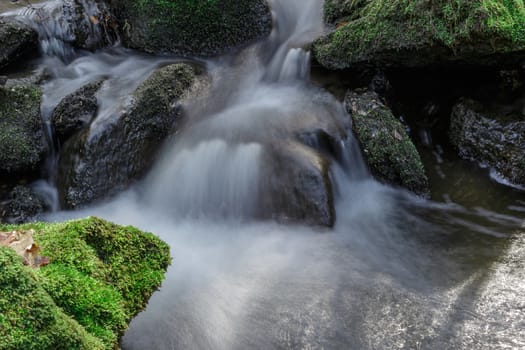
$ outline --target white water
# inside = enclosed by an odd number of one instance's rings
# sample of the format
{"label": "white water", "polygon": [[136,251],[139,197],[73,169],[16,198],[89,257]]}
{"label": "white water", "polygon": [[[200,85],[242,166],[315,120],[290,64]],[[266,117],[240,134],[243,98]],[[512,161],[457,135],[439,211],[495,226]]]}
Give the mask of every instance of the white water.
{"label": "white water", "polygon": [[[160,161],[142,184],[105,205],[78,212],[55,214],[50,220],[96,215],[127,225],[131,224],[155,233],[170,244],[174,260],[161,290],[153,296],[147,309],[134,320],[122,341],[122,349],[517,349],[525,347],[525,320],[523,272],[523,238],[501,240],[494,238],[509,235],[518,220],[486,211],[480,214],[457,205],[426,202],[370,180],[350,134],[340,148],[347,151],[333,170],[337,193],[337,225],[330,230],[249,220],[259,194],[257,185],[267,165],[261,155],[268,146],[289,142],[291,135],[321,121],[341,132],[348,130],[347,117],[338,101],[308,83],[309,54],[300,48],[323,31],[320,0],[270,0],[276,19],[276,29],[267,41],[247,50],[233,60],[223,59],[207,63],[215,83],[210,96],[189,106],[191,120],[172,145],[168,145]],[[106,118],[162,60],[139,57],[118,48],[80,57],[67,64],[43,64],[55,71],[47,88],[44,106],[51,108],[62,96],[103,75],[109,78],[99,96],[101,110],[95,127],[103,127]]]}

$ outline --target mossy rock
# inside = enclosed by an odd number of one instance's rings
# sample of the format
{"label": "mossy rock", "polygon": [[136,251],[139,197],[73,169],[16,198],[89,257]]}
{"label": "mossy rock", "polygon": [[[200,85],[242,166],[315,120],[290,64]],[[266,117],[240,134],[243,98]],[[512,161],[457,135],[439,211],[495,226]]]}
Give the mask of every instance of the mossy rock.
{"label": "mossy rock", "polygon": [[428,180],[419,154],[413,143],[407,134],[404,127],[399,120],[395,118],[390,109],[383,104],[377,94],[373,92],[359,92],[349,91],[345,97],[345,104],[347,111],[351,114],[353,131],[361,146],[363,154],[372,174],[379,180],[385,183],[403,187],[419,195],[428,196],[429,192]]}
{"label": "mossy rock", "polygon": [[34,230],[33,239],[41,248],[40,254],[51,259],[49,265],[34,269],[23,265],[22,258],[9,248],[0,246],[0,349],[33,349],[37,350],[76,349],[114,349],[132,317],[143,309],[152,293],[159,287],[170,262],[169,247],[154,235],[142,232],[132,227],[119,226],[97,218],[89,218],[54,225],[41,223],[2,227],[3,230]]}
{"label": "mossy rock", "polygon": [[35,173],[43,159],[45,148],[44,136],[40,114],[41,90],[35,86],[15,86],[9,88],[0,87],[0,175],[7,176],[15,174],[22,174]]}
{"label": "mossy rock", "polygon": [[490,109],[480,103],[470,99],[460,99],[452,109],[450,132],[450,141],[456,148],[461,158],[477,162],[495,169],[501,176],[513,183],[521,186],[525,185],[525,119],[521,110],[510,114],[506,105]]}
{"label": "mossy rock", "polygon": [[269,34],[271,30],[272,21],[270,11],[264,0],[130,0],[110,0],[109,2],[114,14],[119,20],[121,35],[127,46],[148,52],[155,53],[169,52],[187,56],[212,56],[219,55],[252,42]]}
{"label": "mossy rock", "polygon": [[328,0],[325,5],[325,18],[335,26],[334,31],[316,42],[314,46],[315,57],[324,66],[331,69],[341,69],[358,67],[362,65],[413,67],[454,62],[488,65],[516,64],[525,57],[525,7],[522,0],[394,0],[390,1],[378,0]]}
{"label": "mossy rock", "polygon": [[89,125],[95,116],[98,110],[98,103],[96,94],[102,85],[103,80],[99,80],[87,84],[64,98],[55,108],[51,116],[51,121],[56,136],[61,145],[68,140],[74,133]]}
{"label": "mossy rock", "polygon": [[10,64],[18,61],[22,57],[29,55],[34,55],[38,54],[38,34],[31,28],[21,23],[9,20],[0,19],[0,70]]}
{"label": "mossy rock", "polygon": [[62,205],[68,208],[77,208],[114,195],[125,189],[132,183],[143,177],[152,165],[165,139],[176,130],[184,114],[182,106],[183,102],[205,78],[200,69],[185,63],[178,63],[160,68],[141,84],[131,97],[129,104],[104,124],[85,128],[70,138],[64,145],[59,166],[58,187]]}

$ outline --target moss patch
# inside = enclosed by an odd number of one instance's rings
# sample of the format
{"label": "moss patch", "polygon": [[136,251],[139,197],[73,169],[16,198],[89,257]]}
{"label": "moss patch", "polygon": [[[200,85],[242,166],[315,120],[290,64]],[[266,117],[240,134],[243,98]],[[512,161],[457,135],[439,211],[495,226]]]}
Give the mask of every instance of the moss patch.
{"label": "moss patch", "polygon": [[51,259],[50,264],[35,271],[21,265],[21,259],[8,249],[0,249],[0,265],[3,269],[0,278],[0,293],[4,293],[0,299],[0,349],[113,349],[132,317],[144,308],[150,296],[159,286],[170,262],[169,247],[154,235],[142,232],[132,227],[123,227],[95,218],[59,223],[46,225],[42,223],[3,227],[2,230],[25,229],[35,229],[34,241],[42,248],[41,254]]}
{"label": "moss patch", "polygon": [[472,60],[476,58],[486,61],[486,55],[511,52],[525,49],[525,7],[522,0],[379,0],[358,1],[330,0],[325,3],[325,18],[334,23],[337,27],[332,33],[315,43],[315,53],[318,61],[328,68],[340,69],[363,63],[386,64],[384,63],[414,66],[448,60]]}

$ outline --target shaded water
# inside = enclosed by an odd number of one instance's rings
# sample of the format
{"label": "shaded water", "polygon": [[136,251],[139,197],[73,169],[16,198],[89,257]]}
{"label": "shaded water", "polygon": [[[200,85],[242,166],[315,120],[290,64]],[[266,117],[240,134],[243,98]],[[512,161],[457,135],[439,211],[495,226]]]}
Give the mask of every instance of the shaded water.
{"label": "shaded water", "polygon": [[[190,121],[173,144],[166,145],[163,155],[145,181],[111,202],[81,211],[53,214],[50,221],[95,214],[122,224],[131,224],[155,233],[170,244],[174,259],[161,290],[154,294],[146,310],[133,321],[122,340],[122,349],[517,349],[525,347],[525,237],[512,234],[520,227],[525,203],[520,201],[521,192],[508,198],[502,208],[491,201],[482,202],[484,185],[476,191],[478,197],[466,201],[453,194],[470,185],[449,178],[440,192],[450,194],[443,203],[420,200],[404,192],[380,184],[368,177],[350,134],[345,138],[346,158],[335,160],[332,175],[337,186],[337,223],[332,230],[251,220],[258,193],[258,183],[269,165],[262,155],[268,147],[283,143],[297,131],[322,121],[342,132],[349,129],[348,118],[339,102],[308,82],[309,53],[299,48],[323,32],[320,0],[272,0],[276,28],[269,39],[233,57],[206,62],[215,85],[208,97],[189,106]],[[102,127],[131,91],[157,67],[171,59],[146,58],[116,47],[63,62],[48,58],[42,64],[51,69],[53,78],[45,87],[44,110],[53,108],[62,96],[103,75],[109,77],[98,97],[101,108],[93,128]],[[494,193],[507,193],[499,187]]]}

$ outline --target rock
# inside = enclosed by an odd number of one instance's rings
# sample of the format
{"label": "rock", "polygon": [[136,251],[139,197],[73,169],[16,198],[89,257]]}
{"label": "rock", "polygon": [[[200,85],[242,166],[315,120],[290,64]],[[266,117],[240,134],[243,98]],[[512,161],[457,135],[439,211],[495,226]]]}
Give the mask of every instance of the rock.
{"label": "rock", "polygon": [[277,146],[266,154],[270,161],[264,163],[273,165],[264,170],[265,171],[261,201],[262,216],[269,216],[273,219],[303,223],[320,226],[332,227],[335,222],[334,196],[330,169],[331,164],[329,158],[325,157],[315,150],[300,143],[291,142],[285,145]]}
{"label": "rock", "polygon": [[382,0],[357,1],[337,0],[328,0],[325,5],[325,19],[335,26],[333,32],[318,40],[313,46],[316,60],[328,69],[342,69],[363,66],[396,67],[417,67],[447,63],[462,63],[500,66],[520,63],[525,56],[525,17],[522,3],[503,0],[464,0],[452,2],[446,0],[430,1],[422,0],[393,0],[386,3]]}
{"label": "rock", "polygon": [[177,0],[168,1],[154,0],[150,1],[132,0],[109,0],[110,5],[115,16],[119,21],[121,34],[124,44],[132,48],[152,53],[159,53],[168,52],[186,56],[216,56],[246,45],[269,34],[271,30],[272,22],[270,10],[264,0],[236,0],[193,1]]}
{"label": "rock", "polygon": [[118,193],[143,176],[152,164],[158,151],[166,138],[176,127],[183,115],[182,102],[206,78],[196,75],[197,69],[187,64],[180,63],[166,66],[153,73],[134,93],[129,104],[118,115],[114,115],[112,120],[100,127],[94,126],[84,129],[65,143],[59,166],[58,186],[60,198],[64,207],[71,208],[82,206]]}
{"label": "rock", "polygon": [[38,55],[38,34],[30,27],[21,23],[0,18],[0,70],[12,63],[18,62],[20,58],[30,55]]}
{"label": "rock", "polygon": [[98,108],[98,104],[96,94],[103,82],[103,80],[101,80],[87,84],[75,92],[65,97],[57,106],[54,110],[51,116],[51,120],[56,136],[62,145],[68,138],[78,131],[89,125],[96,115]]}
{"label": "rock", "polygon": [[45,146],[44,135],[40,113],[41,92],[39,88],[34,86],[16,86],[10,88],[4,87],[0,87],[0,175],[4,176],[21,175],[19,174],[29,175],[37,172],[42,161],[45,151]]}
{"label": "rock", "polygon": [[[0,349],[34,349],[49,350],[62,349],[101,350],[118,348],[119,337],[123,334],[132,318],[144,309],[150,296],[160,285],[170,261],[169,246],[153,234],[142,232],[132,227],[122,227],[94,217],[62,223],[43,223],[27,224],[22,227],[9,227],[6,237],[23,240],[29,232],[32,239],[31,250],[39,250],[38,254],[47,259],[45,266],[34,268],[22,265],[22,258],[12,249],[1,245],[4,232],[0,232],[0,303],[0,313],[2,320],[0,331]],[[22,318],[20,309],[25,311]]]}
{"label": "rock", "polygon": [[525,117],[522,111],[504,111],[507,105],[502,108],[492,107],[492,110],[470,99],[461,99],[453,108],[451,117],[450,138],[452,144],[456,147],[461,158],[478,162],[491,167],[514,184],[525,185]]}
{"label": "rock", "polygon": [[17,186],[11,191],[9,200],[4,209],[3,217],[4,216],[6,222],[18,224],[29,222],[38,219],[38,215],[44,212],[46,205],[45,201],[37,194],[29,188],[24,186]]}
{"label": "rock", "polygon": [[403,187],[419,195],[427,196],[429,192],[428,181],[420,156],[401,122],[395,118],[390,109],[383,104],[376,93],[367,91],[362,92],[348,91],[345,97],[345,106],[352,119],[354,133],[361,146],[363,154],[372,174],[379,180],[386,183]]}

